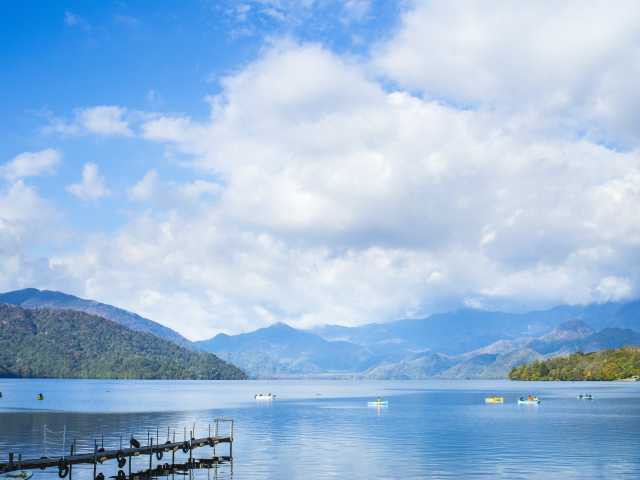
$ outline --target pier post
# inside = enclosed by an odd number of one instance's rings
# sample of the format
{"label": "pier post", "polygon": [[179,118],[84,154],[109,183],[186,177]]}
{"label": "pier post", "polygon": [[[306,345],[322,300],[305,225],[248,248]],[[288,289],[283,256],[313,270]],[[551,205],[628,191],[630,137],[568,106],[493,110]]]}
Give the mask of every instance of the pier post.
{"label": "pier post", "polygon": [[[172,467],[175,463],[175,448],[172,448]],[[173,438],[173,442],[175,445],[175,429],[174,427]]]}
{"label": "pier post", "polygon": [[[74,439],[70,447],[70,455],[71,459],[74,455],[75,451],[75,439]],[[69,480],[73,480],[72,479],[73,463],[69,463]]]}
{"label": "pier post", "polygon": [[150,445],[149,463],[149,469],[150,473],[152,469],[153,451],[153,437],[150,438],[150,443],[147,444]]}
{"label": "pier post", "polygon": [[97,479],[96,478],[97,461],[96,457],[97,451],[97,440],[94,439],[94,446],[93,465],[93,480]]}

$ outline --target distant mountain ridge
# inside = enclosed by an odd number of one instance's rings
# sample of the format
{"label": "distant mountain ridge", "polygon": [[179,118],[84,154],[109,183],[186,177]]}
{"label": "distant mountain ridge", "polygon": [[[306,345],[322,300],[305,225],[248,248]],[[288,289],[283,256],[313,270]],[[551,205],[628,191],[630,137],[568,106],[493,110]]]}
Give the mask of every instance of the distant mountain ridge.
{"label": "distant mountain ridge", "polygon": [[0,304],[0,377],[51,378],[164,379],[243,379],[247,376],[238,368],[209,353],[192,351],[147,333],[134,331],[104,318],[73,310],[49,309],[27,309],[7,304]]}
{"label": "distant mountain ridge", "polygon": [[92,300],[83,299],[78,297],[57,291],[41,290],[30,288],[0,294],[0,303],[4,303],[19,306],[23,308],[33,309],[40,308],[74,310],[102,317],[135,331],[149,333],[163,339],[171,341],[185,348],[194,349],[194,344],[173,330],[129,311]]}
{"label": "distant mountain ridge", "polygon": [[560,306],[551,309],[522,313],[489,312],[469,309],[433,315],[427,318],[351,327],[329,325],[303,331],[281,324],[238,335],[219,335],[208,341],[196,342],[198,346],[237,364],[254,377],[348,373],[364,378],[504,378],[514,366],[555,355],[565,355],[579,350],[586,351],[640,344],[639,334],[633,328],[640,330],[640,301],[625,303],[610,303],[582,306]]}
{"label": "distant mountain ridge", "polygon": [[580,306],[560,306],[545,310],[522,313],[509,313],[467,309],[432,315],[426,318],[402,320],[381,324],[371,324],[355,327],[348,327],[327,325],[311,329],[311,331],[328,340],[339,339],[372,348],[379,348],[384,351],[390,346],[399,346],[416,351],[431,350],[452,355],[456,355],[480,348],[501,340],[512,340],[523,337],[534,337],[546,334],[564,322],[580,320],[594,330],[599,330],[610,327],[621,328],[628,328],[640,331],[640,301],[625,303],[609,303]]}
{"label": "distant mountain ridge", "polygon": [[196,346],[206,351],[213,352],[222,358],[239,366],[257,377],[277,376],[283,374],[310,374],[347,372],[367,368],[371,365],[371,354],[367,349],[343,341],[327,341],[312,333],[293,328],[283,323],[277,323],[269,327],[262,328],[252,332],[233,336],[220,334],[207,341],[194,342]]}

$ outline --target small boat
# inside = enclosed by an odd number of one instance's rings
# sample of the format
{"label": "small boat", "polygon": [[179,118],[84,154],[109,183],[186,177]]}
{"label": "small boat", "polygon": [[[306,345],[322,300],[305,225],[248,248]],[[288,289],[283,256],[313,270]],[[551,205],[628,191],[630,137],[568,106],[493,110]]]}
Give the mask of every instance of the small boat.
{"label": "small boat", "polygon": [[259,394],[254,395],[255,400],[268,401],[274,400],[276,397],[276,395],[271,393],[265,394],[261,393],[257,393]]}
{"label": "small boat", "polygon": [[380,398],[375,399],[377,400],[367,402],[367,406],[370,407],[379,407],[377,408],[384,407],[388,407],[388,401],[385,401]]}
{"label": "small boat", "polygon": [[20,471],[14,471],[2,474],[0,474],[0,479],[5,480],[27,480],[33,476],[32,472],[28,471],[18,470]]}
{"label": "small boat", "polygon": [[579,394],[577,397],[577,399],[582,400],[593,400],[593,398],[591,394]]}
{"label": "small boat", "polygon": [[532,395],[528,395],[525,399],[525,397],[520,397],[518,400],[518,404],[536,405],[540,403],[540,399],[536,396]]}
{"label": "small boat", "polygon": [[504,397],[498,396],[490,396],[485,398],[485,403],[490,404],[503,404],[504,402]]}
{"label": "small boat", "polygon": [[36,399],[39,400],[44,400],[44,397],[42,393],[39,393],[36,395]]}

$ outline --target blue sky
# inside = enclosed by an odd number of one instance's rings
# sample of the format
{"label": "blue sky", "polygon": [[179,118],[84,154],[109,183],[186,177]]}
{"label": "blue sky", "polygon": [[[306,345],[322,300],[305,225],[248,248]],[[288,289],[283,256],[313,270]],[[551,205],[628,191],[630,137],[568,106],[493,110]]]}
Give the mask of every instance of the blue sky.
{"label": "blue sky", "polygon": [[[51,118],[70,118],[79,107],[105,105],[125,105],[129,110],[170,112],[198,119],[207,118],[209,110],[205,97],[219,93],[218,79],[234,72],[258,57],[271,38],[288,37],[314,42],[319,41],[336,51],[356,55],[366,55],[366,42],[373,41],[393,26],[400,9],[394,2],[382,2],[374,9],[368,2],[364,17],[352,17],[342,2],[324,2],[311,8],[291,2],[269,4],[227,1],[165,2],[160,10],[150,9],[149,1],[133,2],[13,2],[2,17],[2,88],[6,93],[0,127],[6,140],[0,147],[1,158],[10,158],[24,151],[55,148],[64,153],[64,161],[57,170],[56,178],[32,179],[34,183],[63,209],[68,224],[79,231],[112,231],[127,219],[127,205],[118,193],[91,204],[78,204],[61,186],[76,181],[83,163],[96,162],[117,193],[125,191],[134,179],[143,176],[151,166],[176,180],[192,178],[191,173],[169,161],[162,161],[162,148],[132,139],[67,136],[57,137],[42,131]],[[287,19],[278,18],[277,12],[291,16]]]}
{"label": "blue sky", "polygon": [[633,1],[614,5],[541,2],[523,7],[507,3],[333,0],[259,0],[174,2],[7,2],[0,27],[0,85],[4,94],[0,128],[0,290],[35,286],[65,291],[128,308],[196,338],[251,329],[280,320],[304,327],[325,323],[356,324],[417,316],[460,307],[519,310],[559,304],[623,300],[638,297],[640,276],[640,169],[638,155],[640,40],[636,27],[640,10]]}

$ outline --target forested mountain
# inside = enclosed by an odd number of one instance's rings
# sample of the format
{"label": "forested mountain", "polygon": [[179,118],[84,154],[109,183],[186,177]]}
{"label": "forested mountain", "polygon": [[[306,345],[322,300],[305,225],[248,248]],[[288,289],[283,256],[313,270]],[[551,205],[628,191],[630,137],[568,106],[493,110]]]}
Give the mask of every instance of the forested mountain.
{"label": "forested mountain", "polygon": [[29,288],[0,294],[0,303],[11,304],[30,309],[38,308],[74,310],[102,317],[117,323],[132,330],[149,333],[187,348],[193,349],[192,343],[188,340],[173,330],[134,313],[106,304],[81,298],[61,292]]}
{"label": "forested mountain", "polygon": [[191,351],[154,335],[131,330],[101,317],[71,310],[25,309],[12,305],[0,304],[0,377],[76,378],[161,379],[243,379],[247,376],[236,367],[209,353]]}
{"label": "forested mountain", "polygon": [[620,380],[640,377],[640,348],[628,347],[619,349],[612,349],[589,353],[578,352],[566,357],[558,357],[519,366],[511,370],[509,378],[513,380],[567,380],[571,381],[592,380]]}

